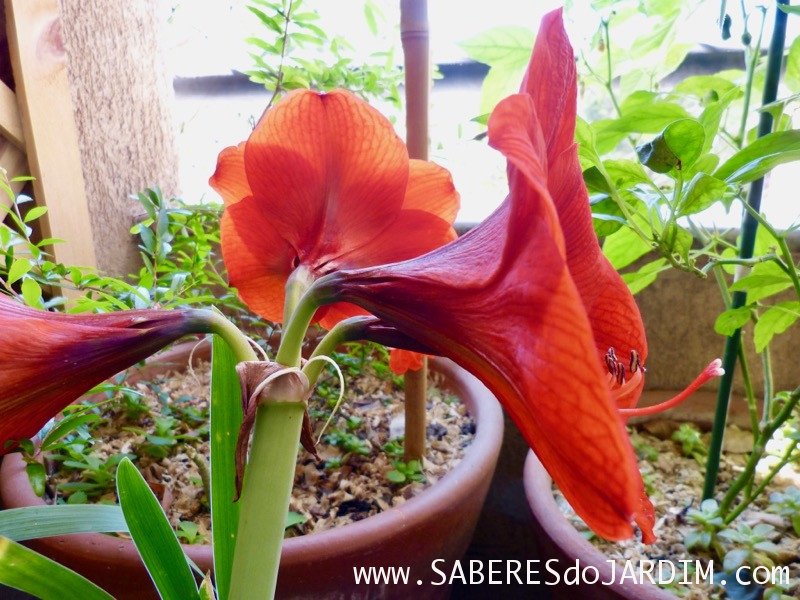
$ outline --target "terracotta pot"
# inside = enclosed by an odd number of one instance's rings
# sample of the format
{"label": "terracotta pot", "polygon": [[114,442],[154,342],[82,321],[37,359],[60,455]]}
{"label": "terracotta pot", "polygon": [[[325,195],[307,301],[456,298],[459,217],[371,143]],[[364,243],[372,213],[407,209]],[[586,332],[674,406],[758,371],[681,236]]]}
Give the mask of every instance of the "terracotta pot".
{"label": "terracotta pot", "polygon": [[[538,579],[546,584],[553,600],[571,600],[577,598],[597,600],[627,599],[632,600],[674,600],[674,596],[650,583],[634,584],[629,580],[619,583],[621,569],[614,574],[608,558],[581,535],[565,517],[556,503],[552,491],[552,480],[534,453],[529,451],[524,468],[524,489],[533,518],[534,534],[537,538],[539,551]],[[583,581],[593,581],[597,577],[599,582],[616,581],[612,585],[588,584]],[[576,564],[585,575],[581,578],[574,578]],[[558,579],[549,570],[558,572]],[[573,585],[568,581],[577,581]]]}
{"label": "terracotta pot", "polygon": [[[406,598],[411,590],[415,598],[445,598],[449,588],[430,584],[441,579],[431,568],[431,561],[441,558],[449,564],[463,555],[470,541],[492,478],[503,436],[503,417],[498,402],[479,381],[449,360],[431,360],[431,368],[445,375],[446,387],[460,398],[476,421],[475,439],[459,464],[435,485],[402,505],[358,522],[316,534],[287,539],[284,543],[279,574],[277,596],[284,598]],[[80,534],[29,541],[30,547],[85,575],[119,599],[155,597],[152,585],[131,541],[100,534]],[[43,500],[33,494],[22,463],[17,454],[7,456],[0,467],[0,497],[5,508],[44,504]],[[355,585],[353,567],[410,567],[409,585]],[[158,365],[145,366],[144,377],[150,377],[186,363],[186,352],[159,357]],[[184,552],[204,571],[212,569],[211,546],[183,545]]]}
{"label": "terracotta pot", "polygon": [[[552,491],[552,480],[534,453],[529,451],[524,467],[523,481],[525,492],[533,518],[534,534],[539,542],[540,576],[541,581],[554,582],[557,578],[546,570],[546,561],[553,560],[549,567],[559,574],[560,581],[557,585],[547,586],[554,600],[571,600],[575,598],[648,600],[674,600],[675,596],[646,580],[642,583],[634,583],[628,578],[620,582],[622,571],[619,567],[613,573],[610,559],[583,537],[563,514],[555,500]],[[716,393],[700,391],[677,407],[659,414],[630,420],[631,423],[665,419],[693,422],[701,427],[710,427],[713,421],[713,412],[716,400]],[[612,585],[588,584],[582,582],[587,578],[579,579],[576,585],[567,584],[564,580],[566,569],[573,568],[567,575],[574,580],[575,564],[580,564],[580,570],[590,566],[587,576],[592,580],[596,568],[599,582],[615,581]],[[731,402],[728,423],[746,427],[749,422],[745,402]],[[656,404],[672,396],[669,391],[645,392],[640,402],[640,406]]]}

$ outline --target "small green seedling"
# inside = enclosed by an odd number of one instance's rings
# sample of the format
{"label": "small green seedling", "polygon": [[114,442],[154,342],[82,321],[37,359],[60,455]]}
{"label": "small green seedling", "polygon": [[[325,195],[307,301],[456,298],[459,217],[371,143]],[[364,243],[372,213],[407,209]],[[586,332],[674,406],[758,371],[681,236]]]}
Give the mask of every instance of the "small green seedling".
{"label": "small green seedling", "polygon": [[421,482],[425,481],[425,477],[422,471],[422,463],[418,460],[412,460],[407,463],[399,460],[392,462],[395,468],[387,473],[387,479],[391,482],[397,484],[402,484],[414,482]]}
{"label": "small green seedling", "polygon": [[658,459],[659,454],[658,450],[651,445],[640,435],[634,431],[631,431],[630,439],[636,454],[640,458],[652,462]]}
{"label": "small green seedling", "polygon": [[324,436],[326,442],[343,450],[348,453],[353,453],[363,455],[370,455],[371,446],[368,441],[361,438],[356,434],[350,432],[346,432],[339,429],[334,429]]}
{"label": "small green seedling", "polygon": [[135,460],[135,455],[126,453],[112,455],[104,460],[95,454],[86,454],[70,453],[70,456],[52,456],[51,460],[62,460],[64,468],[81,471],[81,482],[67,482],[57,485],[60,491],[71,493],[82,491],[91,497],[100,496],[115,489],[115,475],[118,464],[126,457]]}
{"label": "small green seedling", "polygon": [[205,540],[205,536],[199,533],[199,526],[192,521],[187,521],[181,520],[179,522],[177,534],[179,538],[189,544],[194,544],[203,543]]}
{"label": "small green seedling", "polygon": [[404,450],[404,437],[400,436],[402,437],[395,438],[387,442],[382,446],[382,450],[388,455],[394,458],[399,458],[403,456]]}
{"label": "small green seedling", "polygon": [[685,456],[694,458],[698,463],[703,464],[708,453],[708,450],[701,437],[701,433],[694,425],[687,423],[682,423],[678,430],[673,433],[672,439],[680,443],[682,452]]}

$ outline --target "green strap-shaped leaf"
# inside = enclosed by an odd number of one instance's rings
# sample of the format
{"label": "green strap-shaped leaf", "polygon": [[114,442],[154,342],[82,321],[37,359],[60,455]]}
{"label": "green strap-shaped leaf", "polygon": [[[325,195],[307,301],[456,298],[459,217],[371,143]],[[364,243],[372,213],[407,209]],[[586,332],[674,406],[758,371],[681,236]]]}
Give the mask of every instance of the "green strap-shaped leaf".
{"label": "green strap-shaped leaf", "polygon": [[73,571],[0,535],[0,583],[33,595],[44,600],[61,600],[65,598],[79,598],[83,600],[113,600],[113,597],[91,582]]}
{"label": "green strap-shaped leaf", "polygon": [[128,532],[128,527],[122,512],[118,506],[104,505],[49,505],[47,506],[27,507],[0,511],[0,534],[14,541],[18,541],[78,533],[117,532]]}
{"label": "green strap-shaped leaf", "polygon": [[235,368],[236,359],[226,343],[218,336],[213,336],[212,357],[210,445],[211,449],[211,490],[210,494],[215,575],[218,598],[226,600],[229,592],[234,549],[239,519],[239,503],[233,504],[235,479],[234,462],[235,447],[242,419],[241,390]]}
{"label": "green strap-shaped leaf", "polygon": [[190,600],[199,598],[197,588],[187,560],[173,531],[157,499],[141,475],[127,457],[120,462],[117,472],[117,491],[123,513],[133,540],[162,600]]}

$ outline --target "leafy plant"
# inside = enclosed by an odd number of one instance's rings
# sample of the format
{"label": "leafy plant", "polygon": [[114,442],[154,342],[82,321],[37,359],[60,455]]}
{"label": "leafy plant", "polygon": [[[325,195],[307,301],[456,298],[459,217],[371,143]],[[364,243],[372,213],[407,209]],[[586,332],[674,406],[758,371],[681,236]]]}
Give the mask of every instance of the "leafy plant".
{"label": "leafy plant", "polygon": [[691,530],[685,537],[684,541],[685,545],[688,550],[697,547],[707,550],[713,547],[718,550],[717,534],[724,528],[723,520],[720,514],[718,503],[712,499],[708,499],[703,501],[698,509],[690,509],[687,514],[687,519],[692,522],[700,526],[700,530]]}
{"label": "leafy plant", "polygon": [[387,442],[382,446],[382,450],[388,455],[392,457],[397,458],[402,457],[404,452],[403,445],[403,438],[399,437],[391,440]]}
{"label": "leafy plant", "polygon": [[774,564],[770,556],[776,553],[777,547],[771,540],[775,538],[778,533],[773,526],[765,523],[760,523],[751,528],[748,524],[741,523],[734,529],[729,528],[718,532],[720,537],[736,544],[736,547],[726,552],[723,561],[723,568],[728,572],[733,572],[743,564],[773,566]]}
{"label": "leafy plant", "polygon": [[783,492],[775,492],[770,495],[770,503],[768,509],[782,516],[787,517],[796,535],[800,536],[800,488],[794,486],[790,486]]}
{"label": "leafy plant", "polygon": [[369,455],[371,446],[369,441],[363,439],[358,435],[354,433],[337,429],[333,429],[323,437],[326,442],[343,450],[347,453],[353,453],[363,455]]}
{"label": "leafy plant", "polygon": [[702,439],[702,435],[697,427],[689,423],[682,423],[676,431],[672,435],[673,440],[681,444],[681,450],[684,455],[695,459],[698,463],[703,464],[708,451]]}
{"label": "leafy plant", "polygon": [[198,544],[207,542],[206,536],[199,533],[199,525],[191,521],[179,520],[177,534],[180,539],[189,544]]}
{"label": "leafy plant", "polygon": [[657,460],[659,454],[657,449],[647,443],[645,439],[634,430],[631,430],[631,442],[637,455],[637,456],[650,462]]}
{"label": "leafy plant", "polygon": [[112,454],[106,458],[91,452],[86,453],[67,448],[66,455],[59,455],[51,456],[52,460],[60,462],[65,470],[75,470],[80,472],[81,481],[65,482],[58,485],[58,490],[69,494],[78,491],[82,491],[90,497],[102,496],[115,488],[116,483],[115,476],[118,465],[124,459],[135,459],[137,456],[127,453]]}
{"label": "leafy plant", "polygon": [[[387,49],[362,58],[344,36],[331,34],[321,21],[319,12],[310,0],[253,0],[248,8],[260,23],[263,32],[257,37],[251,37],[246,40],[252,49],[251,55],[255,67],[247,73],[252,81],[262,84],[274,94],[270,104],[288,90],[306,88],[327,91],[337,88],[345,88],[367,99],[387,101],[399,109],[401,103],[398,87],[402,80],[402,72],[396,61],[394,45],[390,45]],[[366,0],[364,4],[364,18],[374,36],[380,36],[388,42],[388,36],[379,29],[387,27],[378,3]]]}

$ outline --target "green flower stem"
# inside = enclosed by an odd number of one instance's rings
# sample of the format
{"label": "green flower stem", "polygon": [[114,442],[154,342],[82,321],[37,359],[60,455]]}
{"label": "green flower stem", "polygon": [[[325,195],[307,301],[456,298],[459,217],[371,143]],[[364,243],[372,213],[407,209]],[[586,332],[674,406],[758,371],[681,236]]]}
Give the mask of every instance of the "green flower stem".
{"label": "green flower stem", "polygon": [[229,600],[249,600],[255,598],[274,598],[287,512],[292,488],[302,421],[306,402],[267,402],[258,409],[254,431],[254,437],[242,492],[237,539],[234,555]]}
{"label": "green flower stem", "polygon": [[743,347],[740,345],[738,352],[738,357],[745,389],[750,421],[754,442],[755,443],[760,430],[758,413],[755,393],[750,374],[749,364]]}
{"label": "green flower stem", "polygon": [[[742,376],[745,389],[749,415],[753,437],[753,443],[755,444],[760,428],[755,394],[750,375],[749,365],[746,354],[740,344],[738,354],[738,358],[742,371]],[[729,289],[721,268],[715,268],[714,273],[726,310],[730,309],[732,301]]]}
{"label": "green flower stem", "polygon": [[800,388],[797,388],[790,394],[778,415],[762,429],[742,473],[738,476],[728,490],[720,503],[720,513],[728,523],[729,521],[727,516],[731,506],[739,493],[753,476],[758,463],[766,450],[766,445],[780,426],[790,418],[795,407],[800,399]]}
{"label": "green flower stem", "polygon": [[[604,41],[605,45],[607,74],[604,83],[617,114],[620,118],[622,116],[622,112],[613,89],[613,78],[612,61],[609,28],[609,22],[603,18],[601,25],[603,29]],[[631,140],[631,143],[635,146],[636,145]],[[629,135],[629,140],[633,139]]]}
{"label": "green flower stem", "polygon": [[[711,498],[714,494],[719,467],[723,438],[727,417],[730,395],[741,336],[741,330],[737,330],[726,341],[723,365],[725,372],[720,381],[714,422],[706,467],[706,473],[703,492],[703,499]],[[785,43],[787,14],[776,8],[775,24],[768,54],[767,71],[762,100],[762,106],[774,102],[776,98]],[[752,258],[758,221],[749,212],[744,215],[741,235],[740,258],[747,259]],[[764,180],[761,178],[752,182],[746,203],[755,211],[759,213]],[[767,110],[760,113],[758,137],[762,137],[771,131],[773,118]],[[737,291],[733,293],[732,308],[738,308],[746,304],[746,292]],[[789,0],[777,0],[777,4],[787,5]]]}
{"label": "green flower stem", "polygon": [[709,270],[713,269],[717,265],[741,265],[747,267],[752,267],[761,263],[774,261],[781,262],[776,254],[769,253],[761,256],[748,259],[734,258],[713,258],[699,270],[704,274],[707,274]]}
{"label": "green flower stem", "polygon": [[760,213],[751,206],[745,205],[748,214],[776,240],[781,255],[775,256],[774,261],[790,278],[796,295],[800,300],[800,281],[791,251],[786,240],[785,235],[781,235]]}
{"label": "green flower stem", "polygon": [[[320,356],[331,356],[338,346],[346,342],[364,339],[364,324],[373,320],[371,317],[358,316],[343,320],[336,324],[321,340],[311,355],[311,359]],[[303,368],[303,372],[309,380],[310,387],[314,386],[325,365],[323,361],[308,361]]]}
{"label": "green flower stem", "polygon": [[316,282],[323,280],[318,280],[308,288],[297,303],[289,319],[284,322],[285,326],[275,361],[282,365],[292,367],[299,367],[301,363],[302,344],[309,326],[318,308],[325,302],[318,290],[320,289]]}
{"label": "green flower stem", "polygon": [[284,324],[289,322],[294,311],[305,293],[311,286],[314,280],[313,276],[309,270],[305,267],[299,265],[290,275],[285,286],[285,295],[283,319]]}
{"label": "green flower stem", "polygon": [[196,309],[191,312],[190,318],[195,320],[198,324],[197,333],[211,333],[219,335],[228,345],[236,358],[237,362],[256,361],[258,358],[248,338],[241,331],[219,312],[205,309]]}
{"label": "green flower stem", "polygon": [[[252,443],[242,491],[237,538],[233,561],[231,586],[229,598],[233,600],[274,597],[287,512],[293,481],[303,416],[306,409],[305,391],[289,383],[282,387],[282,382],[291,380],[277,379],[269,396],[257,410]],[[285,327],[276,359],[277,363],[289,367],[300,367],[303,340],[323,295],[316,291],[307,273],[297,269],[287,284],[287,305],[292,316],[285,320]]]}

